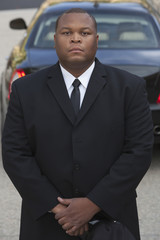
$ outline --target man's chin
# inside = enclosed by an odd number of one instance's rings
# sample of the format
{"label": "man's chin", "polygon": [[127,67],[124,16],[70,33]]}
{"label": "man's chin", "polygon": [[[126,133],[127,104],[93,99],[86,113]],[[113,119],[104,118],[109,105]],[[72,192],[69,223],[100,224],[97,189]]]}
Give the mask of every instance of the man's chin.
{"label": "man's chin", "polygon": [[68,61],[68,64],[72,64],[73,65],[81,67],[80,66],[79,64],[83,64],[82,65],[86,63],[87,61],[88,63],[87,59],[86,59],[81,56],[75,56],[71,58],[70,58],[66,61]]}
{"label": "man's chin", "polygon": [[93,59],[91,57],[90,59],[83,56],[71,56],[73,57],[69,57],[66,59],[60,60],[61,63],[64,68],[69,69],[82,69],[86,68],[90,66],[94,60],[94,56]]}

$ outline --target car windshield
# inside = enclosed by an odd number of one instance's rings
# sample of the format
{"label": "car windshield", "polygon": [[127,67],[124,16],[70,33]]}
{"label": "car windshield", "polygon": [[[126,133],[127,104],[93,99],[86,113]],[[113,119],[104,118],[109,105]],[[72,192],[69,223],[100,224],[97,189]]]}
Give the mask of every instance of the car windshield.
{"label": "car windshield", "polygon": [[[154,27],[153,23],[150,18],[145,15],[137,15],[113,13],[102,13],[100,14],[93,14],[95,17],[97,22],[99,38],[99,43],[98,48],[106,49],[110,48],[112,49],[125,48],[129,49],[152,48],[159,48],[159,43],[157,39],[156,27]],[[54,43],[53,43],[55,27],[55,23],[58,16],[51,14],[46,14],[41,18],[35,28],[32,40],[31,47],[36,48],[53,48]]]}

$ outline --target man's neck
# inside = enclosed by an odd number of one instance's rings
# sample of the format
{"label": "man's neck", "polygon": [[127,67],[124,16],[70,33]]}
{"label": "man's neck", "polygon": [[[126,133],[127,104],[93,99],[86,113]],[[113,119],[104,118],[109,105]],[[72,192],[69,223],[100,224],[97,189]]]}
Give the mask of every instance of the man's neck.
{"label": "man's neck", "polygon": [[72,66],[68,66],[64,64],[61,62],[60,63],[64,69],[65,69],[70,73],[76,78],[77,78],[83,74],[92,64],[94,61],[94,59],[91,63],[82,65],[79,64],[78,66],[78,64],[71,67]]}

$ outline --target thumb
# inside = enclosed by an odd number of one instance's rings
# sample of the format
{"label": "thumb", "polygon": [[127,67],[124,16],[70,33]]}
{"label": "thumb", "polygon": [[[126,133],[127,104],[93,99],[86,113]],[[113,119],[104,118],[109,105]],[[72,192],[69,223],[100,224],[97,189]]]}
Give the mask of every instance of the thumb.
{"label": "thumb", "polygon": [[67,206],[71,203],[72,199],[64,199],[60,197],[57,198],[60,203]]}

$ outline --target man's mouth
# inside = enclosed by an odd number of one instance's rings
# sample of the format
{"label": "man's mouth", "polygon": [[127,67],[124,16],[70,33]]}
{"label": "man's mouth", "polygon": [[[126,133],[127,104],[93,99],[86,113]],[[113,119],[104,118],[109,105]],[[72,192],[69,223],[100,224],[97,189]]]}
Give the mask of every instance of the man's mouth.
{"label": "man's mouth", "polygon": [[73,48],[68,51],[70,52],[78,52],[76,53],[80,52],[83,52],[83,50],[79,48]]}

